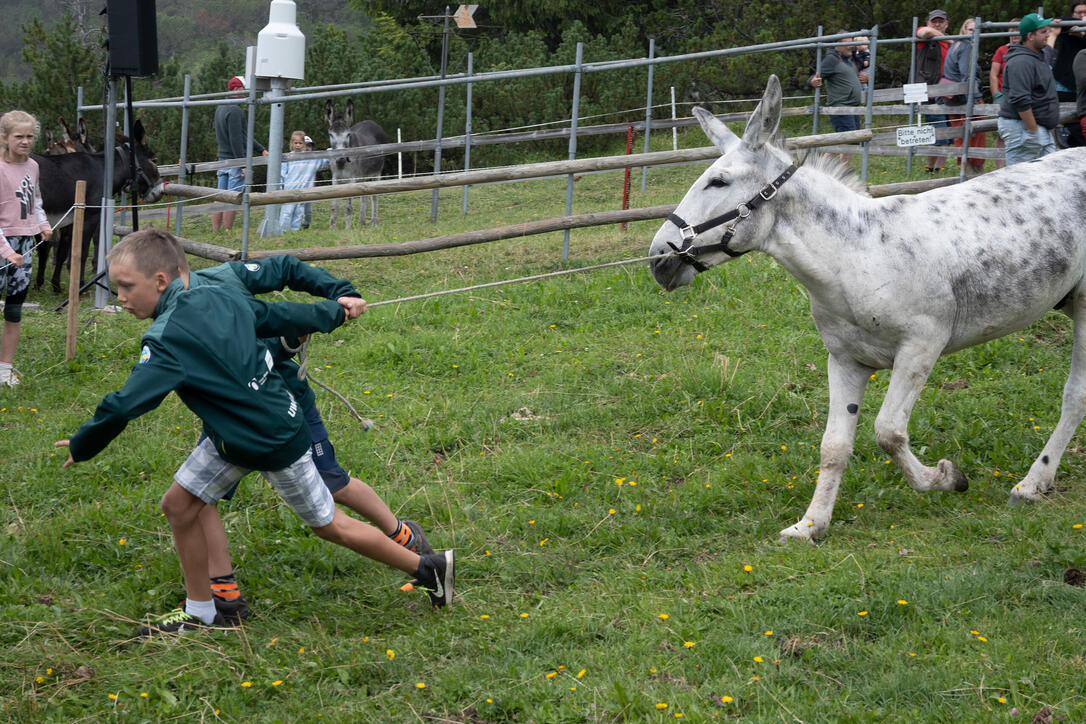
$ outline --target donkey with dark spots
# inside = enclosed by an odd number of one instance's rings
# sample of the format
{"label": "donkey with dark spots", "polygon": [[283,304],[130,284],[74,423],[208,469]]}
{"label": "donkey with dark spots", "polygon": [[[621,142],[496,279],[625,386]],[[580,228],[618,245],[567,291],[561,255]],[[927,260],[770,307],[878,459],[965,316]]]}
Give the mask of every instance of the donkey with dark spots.
{"label": "donkey with dark spots", "polygon": [[[938,357],[1018,331],[1057,306],[1074,320],[1073,352],[1059,423],[1028,472],[1011,490],[1011,502],[1038,500],[1051,489],[1060,459],[1086,411],[1086,228],[1081,223],[1081,205],[1071,202],[1086,191],[1086,148],[1074,148],[915,196],[872,199],[854,175],[835,161],[821,157],[797,167],[777,136],[782,94],[778,79],[773,76],[741,139],[704,108],[693,109],[703,129],[723,155],[702,174],[652,240],[650,269],[659,284],[669,290],[692,283],[696,274],[752,250],[769,254],[806,287],[816,328],[828,351],[829,411],[821,448],[821,463],[813,498],[799,522],[780,531],[782,538],[811,540],[827,534],[844,467],[852,451],[860,401],[875,369],[893,370],[886,395],[875,421],[875,438],[916,491],[966,491],[966,475],[949,459],[927,467],[910,451],[908,429],[910,413]],[[983,198],[982,211],[956,233],[949,233],[945,221],[964,215],[966,202]],[[864,217],[875,220],[859,230],[850,220]],[[1038,182],[1040,191],[1022,191]]]}

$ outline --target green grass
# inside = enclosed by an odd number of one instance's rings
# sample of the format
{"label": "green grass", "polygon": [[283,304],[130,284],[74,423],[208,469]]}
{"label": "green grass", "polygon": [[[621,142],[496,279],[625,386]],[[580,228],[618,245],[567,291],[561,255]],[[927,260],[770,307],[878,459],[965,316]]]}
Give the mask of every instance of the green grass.
{"label": "green grass", "polygon": [[[403,575],[317,540],[255,476],[223,511],[241,584],[258,615],[241,630],[163,642],[130,639],[136,620],[174,606],[184,593],[159,499],[198,434],[198,422],[174,397],[132,424],[102,455],[65,471],[51,443],[72,434],[105,392],[124,384],[146,322],[82,308],[77,358],[63,362],[63,317],[46,312],[26,315],[17,361],[25,384],[0,393],[0,466],[4,501],[0,537],[0,708],[10,721],[207,721],[530,722],[721,720],[870,722],[1027,721],[1045,705],[1070,722],[1084,720],[1083,590],[1062,583],[1064,568],[1083,563],[1086,458],[1076,437],[1057,477],[1058,492],[1041,504],[1009,509],[1005,497],[1055,424],[1070,353],[1068,321],[1053,313],[1022,333],[941,360],[915,409],[910,430],[918,456],[955,458],[972,480],[967,494],[913,493],[875,445],[871,428],[889,373],[872,381],[829,535],[821,545],[778,544],[777,531],[799,519],[812,493],[826,404],[825,357],[798,284],[768,258],[754,255],[705,274],[683,291],[664,295],[641,265],[377,309],[311,345],[311,367],[378,424],[364,434],[339,402],[318,390],[318,400],[343,464],[378,490],[398,513],[421,520],[434,544],[457,549],[459,599],[448,611],[430,611],[423,595],[400,593]],[[646,254],[656,222],[573,232],[571,263],[560,263],[561,234],[403,258],[328,263],[373,301]],[[429,193],[382,198],[382,226],[345,235],[326,232],[327,206],[317,205],[316,230],[254,244],[254,248],[403,240],[558,215],[564,203],[564,179],[472,189],[470,216],[460,216],[460,191],[442,191],[441,223],[429,225]],[[651,170],[645,195],[634,172],[634,207],[676,201],[696,175],[695,167]],[[576,213],[618,206],[620,173],[577,180]],[[214,243],[234,242],[209,233],[205,220],[186,220],[185,236]],[[903,161],[873,159],[874,175],[902,181]],[[49,310],[59,297],[36,292],[31,299]]]}

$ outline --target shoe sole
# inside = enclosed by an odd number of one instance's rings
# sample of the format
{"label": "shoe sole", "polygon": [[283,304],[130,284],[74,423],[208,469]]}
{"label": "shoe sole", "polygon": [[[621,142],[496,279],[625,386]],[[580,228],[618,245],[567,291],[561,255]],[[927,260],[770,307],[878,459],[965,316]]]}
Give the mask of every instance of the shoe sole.
{"label": "shoe sole", "polygon": [[455,564],[455,558],[454,551],[450,549],[444,552],[446,567],[443,579],[443,584],[445,593],[444,600],[444,606],[450,606],[454,598]]}

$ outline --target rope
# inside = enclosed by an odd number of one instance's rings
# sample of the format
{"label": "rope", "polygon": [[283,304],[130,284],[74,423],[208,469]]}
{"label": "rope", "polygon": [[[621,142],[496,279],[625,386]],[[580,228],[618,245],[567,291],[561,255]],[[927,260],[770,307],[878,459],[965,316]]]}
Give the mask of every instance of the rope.
{"label": "rope", "polygon": [[386,305],[418,300],[451,294],[467,292],[481,289],[568,275],[587,271],[645,262],[655,257],[648,256],[628,260],[613,262],[566,270],[535,275],[453,289],[445,290],[382,301],[367,304],[367,310]]}
{"label": "rope", "polygon": [[[541,274],[447,290],[377,302],[367,305],[367,309],[386,305],[418,300],[457,293],[462,293],[487,288],[568,275],[575,273],[644,262],[655,257],[648,256],[639,258]],[[367,432],[375,426],[373,421],[360,415],[346,398],[331,387],[316,379],[308,369],[307,349],[312,336],[310,335],[296,347],[292,347],[284,337],[280,337],[280,343],[287,352],[298,356],[299,369],[297,374],[298,380],[306,379],[338,397]]]}

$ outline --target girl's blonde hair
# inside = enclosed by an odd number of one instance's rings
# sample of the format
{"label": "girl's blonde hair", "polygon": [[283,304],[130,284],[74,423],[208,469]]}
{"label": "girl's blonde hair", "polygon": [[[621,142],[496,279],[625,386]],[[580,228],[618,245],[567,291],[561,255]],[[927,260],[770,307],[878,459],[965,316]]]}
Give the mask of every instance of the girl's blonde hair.
{"label": "girl's blonde hair", "polygon": [[[32,115],[20,110],[12,110],[4,113],[0,118],[0,139],[6,139],[15,128],[17,126],[28,124],[33,126],[35,138],[40,137],[41,130],[39,121]],[[5,144],[0,150],[0,153],[6,161],[7,158],[7,149]]]}
{"label": "girl's blonde hair", "polygon": [[291,135],[291,141],[296,137],[300,137],[304,140],[306,136],[305,132],[301,130],[294,130]]}

